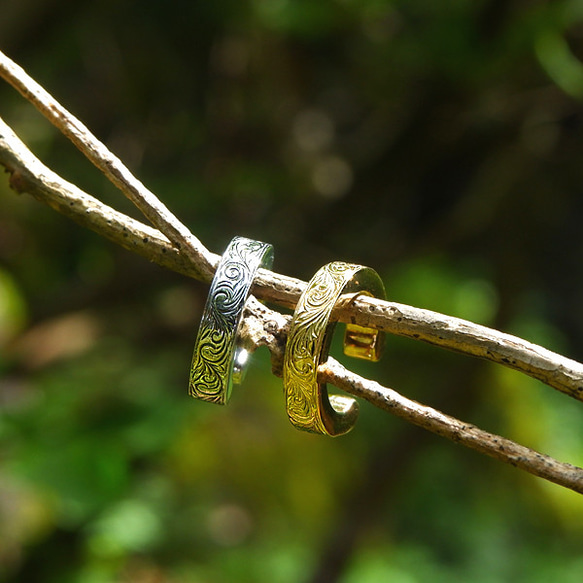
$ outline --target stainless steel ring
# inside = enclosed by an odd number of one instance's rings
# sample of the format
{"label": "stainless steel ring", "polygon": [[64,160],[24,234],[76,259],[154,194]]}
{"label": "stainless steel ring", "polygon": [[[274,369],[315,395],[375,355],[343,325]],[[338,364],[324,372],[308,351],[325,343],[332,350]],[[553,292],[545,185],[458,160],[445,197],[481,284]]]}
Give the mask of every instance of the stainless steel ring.
{"label": "stainless steel ring", "polygon": [[261,267],[269,269],[273,262],[273,247],[269,244],[241,237],[235,237],[229,244],[220,261],[211,284],[195,345],[190,372],[189,394],[198,399],[219,404],[226,404],[231,396],[232,384],[241,382],[248,354],[244,347],[238,345],[238,331],[245,303],[248,297],[257,269]]}

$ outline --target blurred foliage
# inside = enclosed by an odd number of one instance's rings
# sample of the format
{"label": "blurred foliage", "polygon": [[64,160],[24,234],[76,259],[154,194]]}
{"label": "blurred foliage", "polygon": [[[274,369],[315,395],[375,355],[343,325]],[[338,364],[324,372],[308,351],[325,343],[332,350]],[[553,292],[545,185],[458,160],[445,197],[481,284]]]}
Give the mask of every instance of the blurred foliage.
{"label": "blurred foliage", "polygon": [[[382,274],[392,300],[451,314],[510,332],[583,361],[583,269],[580,227],[583,210],[583,10],[579,1],[457,0],[256,0],[205,2],[27,0],[2,6],[0,46],[108,144],[212,250],[219,253],[236,233],[274,243],[277,271],[306,279],[324,262],[341,259],[372,265]],[[190,354],[207,287],[153,266],[80,228],[24,195],[16,196],[2,180],[0,194],[0,580],[11,582],[333,582],[579,582],[583,573],[583,502],[580,496],[443,441],[365,404],[353,433],[333,441],[293,431],[284,413],[281,382],[271,375],[268,355],[258,351],[246,380],[226,409],[206,406],[185,397]],[[356,370],[418,400],[574,464],[583,465],[583,408],[576,402],[512,371],[401,338],[390,338],[381,364],[349,363]],[[0,84],[0,113],[51,168],[119,210],[140,217],[80,154],[8,86]]]}

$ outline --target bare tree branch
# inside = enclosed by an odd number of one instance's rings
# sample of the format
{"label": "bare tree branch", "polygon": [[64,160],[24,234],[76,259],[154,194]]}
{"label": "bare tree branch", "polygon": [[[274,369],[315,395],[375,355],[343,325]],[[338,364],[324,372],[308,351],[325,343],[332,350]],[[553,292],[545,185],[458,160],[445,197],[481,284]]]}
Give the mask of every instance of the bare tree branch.
{"label": "bare tree branch", "polygon": [[338,317],[339,321],[350,322],[355,317],[359,324],[380,329],[392,334],[423,341],[436,346],[501,364],[530,376],[578,400],[583,402],[583,364],[515,336],[458,318],[445,315],[432,311],[392,302],[388,302],[365,296],[359,296],[351,307],[349,297],[338,304]]}
{"label": "bare tree branch", "polygon": [[70,113],[20,67],[0,51],[0,76],[15,88],[67,137],[71,140],[88,159],[141,210],[147,219],[157,228],[179,249],[190,259],[192,264],[199,272],[200,279],[209,282],[216,266],[215,258],[204,246],[152,192],[147,189],[107,147],[94,136],[83,123]]}
{"label": "bare tree branch", "polygon": [[[0,74],[32,102],[141,209],[157,230],[114,210],[61,178],[41,163],[5,123],[0,120],[0,162],[10,174],[10,186],[18,192],[26,192],[67,216],[129,250],[134,251],[160,265],[191,277],[208,282],[218,261],[218,256],[209,252],[127,168],[76,119],[16,65],[0,53]],[[343,298],[335,310],[334,316],[341,321],[357,323],[505,365],[542,381],[552,387],[579,400],[583,400],[583,365],[516,337],[463,320],[427,310],[352,294]],[[583,469],[562,463],[501,437],[493,435],[403,397],[394,391],[352,373],[330,359],[319,368],[322,379],[424,428],[548,480],[583,493]],[[251,297],[246,311],[242,333],[253,346],[267,345],[271,351],[274,374],[281,376],[281,361],[290,318],[261,305]],[[253,289],[257,297],[282,306],[293,307],[306,285],[303,281],[261,269]]]}
{"label": "bare tree branch", "polygon": [[[498,363],[526,374],[576,399],[583,401],[583,364],[560,355],[517,337],[464,320],[424,309],[364,296],[350,297],[340,301],[334,315],[338,320],[378,328],[388,333],[426,342],[433,345]],[[27,192],[80,224],[93,230],[127,249],[134,251],[156,263],[193,278],[200,278],[200,267],[171,245],[167,238],[159,232],[112,209],[61,178],[40,162],[0,118],[0,161],[11,174],[10,184],[17,192]],[[277,305],[293,308],[306,285],[303,281],[261,269],[252,290],[256,296]],[[218,260],[218,255],[208,253],[209,262],[214,265]]]}
{"label": "bare tree branch", "polygon": [[[327,382],[356,396],[365,399],[375,406],[436,434],[542,478],[583,494],[583,469],[554,459],[506,438],[492,434],[432,408],[418,403],[405,397],[392,389],[384,387],[372,380],[366,379],[348,370],[333,358],[328,358],[327,362],[320,365],[318,377],[321,382]],[[251,297],[246,309],[242,334],[256,346],[267,345],[271,351],[273,373],[281,378],[283,355],[290,317],[274,312]]]}
{"label": "bare tree branch", "polygon": [[408,399],[391,389],[382,386],[374,381],[362,378],[348,370],[331,358],[319,367],[319,378],[336,386],[358,397],[363,398],[378,407],[434,433],[547,480],[583,494],[583,469],[567,463],[560,462],[549,456],[545,455],[500,436],[489,433],[475,426],[463,422],[429,407]]}
{"label": "bare tree branch", "polygon": [[47,167],[29,151],[8,125],[0,117],[0,162],[10,174],[9,184],[17,193],[25,192],[81,225],[90,229],[129,250],[137,253],[162,266],[194,278],[200,277],[200,270],[165,237],[160,231],[137,221],[109,207],[59,176]]}

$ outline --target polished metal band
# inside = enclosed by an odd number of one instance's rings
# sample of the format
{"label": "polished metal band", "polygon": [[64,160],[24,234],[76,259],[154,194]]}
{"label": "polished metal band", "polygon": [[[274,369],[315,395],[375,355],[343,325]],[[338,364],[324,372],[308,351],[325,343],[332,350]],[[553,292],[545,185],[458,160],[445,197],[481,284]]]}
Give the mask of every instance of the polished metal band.
{"label": "polished metal band", "polygon": [[220,261],[211,284],[195,345],[190,373],[189,395],[202,400],[220,404],[224,404],[229,400],[233,382],[237,383],[241,381],[243,369],[248,356],[247,351],[237,343],[238,330],[244,307],[257,269],[261,267],[269,269],[273,262],[273,249],[271,245],[241,237],[235,237],[230,243]]}
{"label": "polished metal band", "polygon": [[[346,433],[352,429],[358,415],[358,404],[353,398],[336,395],[328,396],[326,384],[317,381],[317,366],[326,360],[335,324],[329,322],[332,311],[342,294],[356,292],[385,299],[384,285],[375,270],[364,266],[340,262],[333,262],[322,267],[311,280],[298,302],[292,321],[285,350],[283,376],[287,412],[291,422],[299,429],[334,436]],[[375,361],[380,358],[384,334],[375,329],[348,323],[344,339],[344,352],[348,355]]]}

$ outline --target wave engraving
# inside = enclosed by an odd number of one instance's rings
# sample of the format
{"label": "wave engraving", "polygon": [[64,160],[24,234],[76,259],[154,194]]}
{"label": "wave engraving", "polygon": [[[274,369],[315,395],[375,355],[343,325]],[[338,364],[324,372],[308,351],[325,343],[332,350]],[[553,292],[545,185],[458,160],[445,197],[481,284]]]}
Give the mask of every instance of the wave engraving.
{"label": "wave engraving", "polygon": [[189,394],[198,399],[224,405],[230,397],[232,385],[233,359],[236,348],[237,333],[244,307],[256,272],[259,267],[270,268],[273,262],[273,249],[271,245],[241,237],[235,237],[228,246],[220,261],[211,284],[195,345],[190,372]]}
{"label": "wave engraving", "polygon": [[[333,309],[342,293],[358,291],[384,298],[384,285],[374,270],[360,265],[338,262],[333,262],[324,266],[313,276],[296,307],[286,345],[283,373],[286,408],[290,420],[297,428],[311,432],[335,436],[348,432],[353,426],[358,415],[358,403],[352,399],[343,397],[342,413],[335,409],[329,401],[336,402],[335,396],[329,398],[326,385],[317,381],[317,366],[327,359],[329,347],[335,324],[329,321]],[[375,341],[380,334],[376,329],[361,329]]]}

